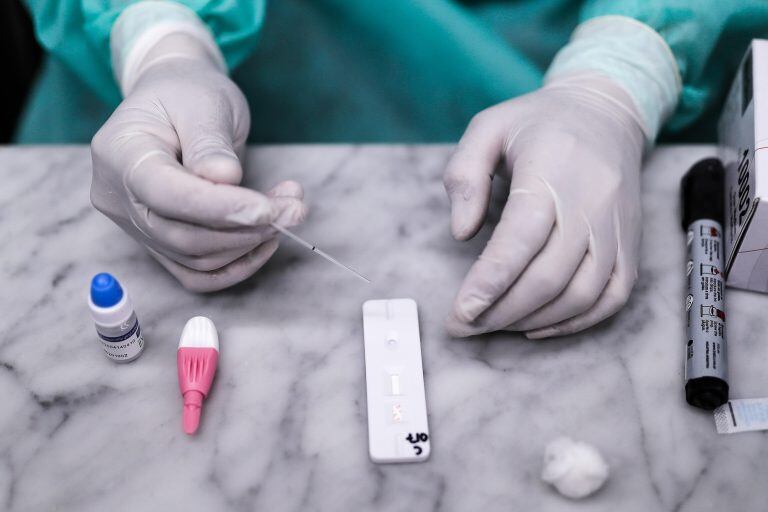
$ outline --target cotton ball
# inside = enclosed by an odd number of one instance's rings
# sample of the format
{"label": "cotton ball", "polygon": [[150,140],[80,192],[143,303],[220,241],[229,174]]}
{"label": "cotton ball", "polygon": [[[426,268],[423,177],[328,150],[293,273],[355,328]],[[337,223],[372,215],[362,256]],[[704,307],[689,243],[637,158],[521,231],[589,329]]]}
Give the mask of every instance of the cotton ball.
{"label": "cotton ball", "polygon": [[556,488],[559,493],[567,497],[576,499],[585,497],[597,491],[605,482],[609,474],[609,467],[597,449],[587,443],[574,441],[566,437],[561,437],[553,440],[546,446],[542,479]]}

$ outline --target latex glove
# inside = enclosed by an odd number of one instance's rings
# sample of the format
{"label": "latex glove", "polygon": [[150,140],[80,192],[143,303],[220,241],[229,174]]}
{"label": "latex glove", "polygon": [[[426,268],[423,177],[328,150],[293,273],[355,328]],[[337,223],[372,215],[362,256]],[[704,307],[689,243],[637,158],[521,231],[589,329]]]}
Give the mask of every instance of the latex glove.
{"label": "latex glove", "polygon": [[645,138],[634,104],[622,87],[596,73],[584,73],[553,81],[536,91],[485,110],[473,118],[448,165],[444,181],[452,206],[451,229],[456,240],[473,238],[483,223],[489,203],[492,178],[495,172],[511,180],[509,196],[499,222],[481,255],[470,269],[458,293],[446,326],[453,335],[464,336],[503,329],[525,331],[531,339],[577,332],[612,315],[626,303],[637,276],[641,221],[639,175]]}
{"label": "latex glove", "polygon": [[273,221],[287,227],[302,222],[305,215],[301,186],[294,182],[282,182],[265,195],[240,185],[243,173],[241,164],[250,122],[248,105],[242,93],[223,71],[223,65],[199,39],[183,32],[165,36],[131,66],[130,78],[121,81],[126,98],[92,140],[93,178],[90,197],[94,206],[147,248],[154,257],[188,289],[201,292],[217,290],[233,285],[249,277],[267,261],[277,248],[276,231],[268,225]]}

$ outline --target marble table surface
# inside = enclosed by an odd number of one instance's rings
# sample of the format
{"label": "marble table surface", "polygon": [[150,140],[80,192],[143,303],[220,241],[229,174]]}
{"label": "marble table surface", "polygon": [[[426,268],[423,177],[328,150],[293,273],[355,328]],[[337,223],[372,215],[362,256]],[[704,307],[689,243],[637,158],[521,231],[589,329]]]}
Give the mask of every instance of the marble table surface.
{"label": "marble table surface", "polygon": [[[715,153],[712,146],[665,146],[649,155],[643,177],[644,236],[640,280],[627,307],[618,316],[584,333],[553,341],[530,341],[510,332],[456,340],[446,335],[442,323],[459,282],[488,235],[489,225],[473,243],[453,242],[448,230],[448,205],[440,179],[450,146],[266,146],[250,150],[248,185],[262,189],[290,176],[304,183],[311,212],[308,222],[296,231],[373,279],[367,286],[285,239],[273,260],[252,279],[228,291],[204,296],[186,292],[130,238],[89,205],[90,159],[87,147],[3,147],[0,157],[0,511],[194,511],[529,510],[652,511],[765,510],[768,497],[768,444],[764,433],[717,436],[711,414],[686,406],[683,396],[683,237],[678,218],[678,179],[692,162]],[[419,305],[433,457],[426,464],[374,465],[368,458],[361,305],[368,298],[413,297]],[[219,369],[197,437],[187,437],[181,429],[175,357],[180,330],[189,316],[209,315],[219,327],[222,343]],[[140,360],[127,365],[112,364],[102,353],[87,311],[86,296],[89,278],[98,271],[114,272],[132,294],[148,345]],[[728,297],[732,397],[768,396],[767,296],[731,290]],[[544,444],[562,434],[598,446],[612,468],[608,484],[595,495],[578,503],[561,497],[540,481]]]}

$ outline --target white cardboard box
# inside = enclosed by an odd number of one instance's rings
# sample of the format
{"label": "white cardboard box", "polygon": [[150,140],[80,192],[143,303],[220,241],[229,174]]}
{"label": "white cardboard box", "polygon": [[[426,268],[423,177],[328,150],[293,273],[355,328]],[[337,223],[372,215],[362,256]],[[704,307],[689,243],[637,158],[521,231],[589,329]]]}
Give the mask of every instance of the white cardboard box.
{"label": "white cardboard box", "polygon": [[753,40],[742,61],[729,93],[718,124],[719,155],[725,166],[725,216],[724,223],[727,285],[735,287],[768,293],[768,40]]}

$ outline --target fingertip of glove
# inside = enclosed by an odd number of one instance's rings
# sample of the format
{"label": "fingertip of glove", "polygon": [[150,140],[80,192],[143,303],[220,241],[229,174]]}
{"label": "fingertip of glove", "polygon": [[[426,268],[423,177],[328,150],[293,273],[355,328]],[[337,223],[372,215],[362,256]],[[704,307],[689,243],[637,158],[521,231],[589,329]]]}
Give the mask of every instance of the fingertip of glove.
{"label": "fingertip of glove", "polygon": [[283,197],[299,199],[303,199],[304,195],[304,191],[302,185],[296,181],[292,180],[286,180],[278,184],[269,191],[268,194],[271,198]]}
{"label": "fingertip of glove", "polygon": [[530,340],[536,340],[543,339],[551,337],[556,336],[560,333],[558,329],[553,327],[547,327],[545,328],[537,329],[530,331],[525,332],[526,338]]}
{"label": "fingertip of glove", "polygon": [[456,319],[453,315],[449,315],[446,319],[444,323],[446,331],[451,337],[460,338],[467,337],[475,333],[470,329],[468,325]]}
{"label": "fingertip of glove", "polygon": [[254,226],[267,223],[274,215],[271,214],[271,210],[260,205],[256,205],[252,206],[248,205],[236,209],[225,216],[225,220],[233,224],[241,226]]}
{"label": "fingertip of glove", "polygon": [[239,160],[234,154],[220,153],[215,153],[197,158],[187,164],[188,168],[196,175],[214,183],[236,185],[240,184],[243,176],[243,172],[241,164]]}
{"label": "fingertip of glove", "polygon": [[470,316],[466,310],[461,308],[459,304],[455,303],[453,309],[446,319],[445,324],[446,329],[453,337],[466,337],[479,334],[486,331],[476,321],[476,317]]}
{"label": "fingertip of glove", "polygon": [[452,316],[460,322],[467,324],[474,322],[490,305],[487,301],[477,296],[473,293],[462,292],[461,289],[454,302]]}
{"label": "fingertip of glove", "polygon": [[286,227],[295,226],[304,222],[308,213],[308,208],[300,199],[293,197],[275,197],[273,200],[273,208],[275,212],[274,221],[280,225]]}
{"label": "fingertip of glove", "polygon": [[460,241],[466,241],[472,238],[476,234],[477,230],[472,224],[467,222],[465,218],[455,215],[452,215],[451,228],[452,234],[455,240]]}
{"label": "fingertip of glove", "polygon": [[460,194],[451,194],[451,231],[454,238],[459,241],[465,241],[472,238],[480,228],[482,221],[482,216],[472,210],[476,207]]}
{"label": "fingertip of glove", "polygon": [[248,256],[252,258],[258,257],[265,260],[271,257],[277,250],[279,246],[280,242],[279,238],[275,238],[265,241],[259,248],[259,252],[253,251]]}

